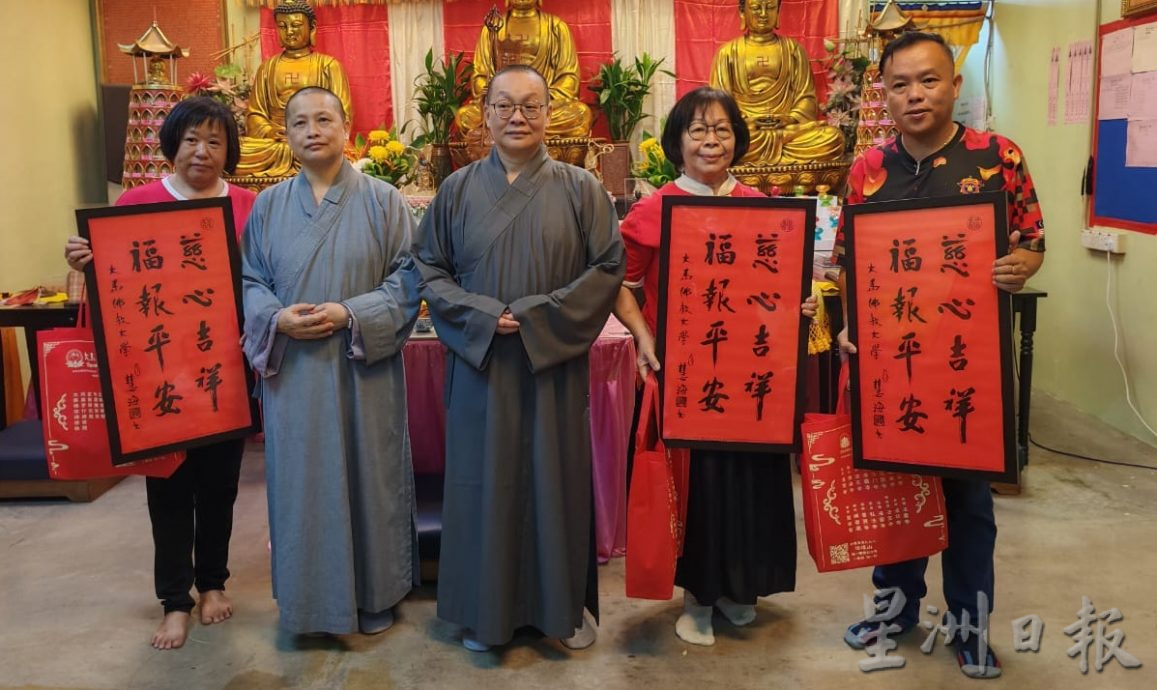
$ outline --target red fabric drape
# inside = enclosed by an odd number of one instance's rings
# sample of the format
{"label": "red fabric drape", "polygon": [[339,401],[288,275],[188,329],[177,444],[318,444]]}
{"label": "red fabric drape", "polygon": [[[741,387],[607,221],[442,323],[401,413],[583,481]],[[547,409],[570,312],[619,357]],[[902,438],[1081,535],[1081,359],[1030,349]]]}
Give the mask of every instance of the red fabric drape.
{"label": "red fabric drape", "polygon": [[[384,5],[361,5],[316,6],[317,26],[315,51],[333,56],[342,64],[349,80],[354,113],[353,133],[364,133],[383,125],[394,125],[389,48],[388,7]],[[262,8],[261,13],[261,46],[263,60],[281,51],[271,9]]]}
{"label": "red fabric drape", "polygon": [[[561,0],[544,0],[540,5],[543,10],[560,17],[569,25],[577,50],[582,81],[581,100],[589,104],[595,101],[594,94],[587,89],[592,77],[597,73],[600,65],[612,59],[611,7],[610,0],[584,0],[568,3]],[[472,57],[486,14],[492,5],[496,5],[504,12],[504,4],[495,0],[458,0],[443,4],[443,31],[445,48],[448,54],[464,53]],[[604,119],[599,117],[594,129],[594,136],[609,137]]]}
{"label": "red fabric drape", "polygon": [[[692,89],[707,83],[714,54],[721,44],[742,34],[737,0],[674,0],[676,39],[676,55],[675,66],[677,95],[681,96]],[[782,0],[780,8],[779,34],[798,40],[811,59],[819,101],[823,102],[826,95],[826,71],[819,62],[826,54],[822,44],[825,37],[836,37],[838,30],[838,0]]]}

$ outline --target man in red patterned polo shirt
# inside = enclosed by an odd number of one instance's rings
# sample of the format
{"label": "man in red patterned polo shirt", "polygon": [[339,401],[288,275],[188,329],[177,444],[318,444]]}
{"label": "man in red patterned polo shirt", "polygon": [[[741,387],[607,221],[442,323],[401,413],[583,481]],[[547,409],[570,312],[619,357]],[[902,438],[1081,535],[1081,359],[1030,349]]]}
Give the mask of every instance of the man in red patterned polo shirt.
{"label": "man in red patterned polo shirt", "polygon": [[[992,264],[992,282],[998,289],[1017,293],[1043,263],[1044,227],[1035,192],[1020,149],[1011,141],[994,133],[978,132],[953,121],[952,112],[963,78],[955,72],[953,54],[940,35],[909,31],[886,46],[880,60],[888,107],[901,135],[863,153],[850,170],[846,204],[979,193],[1003,189],[1009,196],[1009,253]],[[950,545],[942,554],[943,584],[947,610],[959,624],[966,615],[974,627],[979,622],[979,594],[986,595],[988,612],[992,611],[996,526],[988,481],[943,479]],[[892,621],[862,621],[849,627],[844,640],[855,649],[863,649],[879,638],[878,628],[889,623],[892,636],[912,630],[920,620],[920,599],[928,592],[923,578],[928,560],[924,558],[875,568],[872,581],[877,589],[898,588],[907,602]],[[964,640],[962,634],[954,639],[960,668],[968,677],[989,678],[1000,676],[1000,662],[989,646],[974,634]],[[839,334],[840,348],[851,356],[857,352],[845,329]],[[844,240],[842,226],[835,250],[835,260],[842,265]],[[846,281],[841,274],[840,287],[846,307]]]}

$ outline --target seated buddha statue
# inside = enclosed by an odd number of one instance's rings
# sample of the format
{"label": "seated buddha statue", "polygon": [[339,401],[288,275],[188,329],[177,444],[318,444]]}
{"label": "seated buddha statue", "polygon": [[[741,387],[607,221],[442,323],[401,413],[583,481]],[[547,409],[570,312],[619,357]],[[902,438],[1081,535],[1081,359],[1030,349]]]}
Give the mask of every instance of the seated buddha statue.
{"label": "seated buddha statue", "polygon": [[302,0],[288,0],[275,7],[274,16],[279,38],[283,51],[262,63],[256,72],[245,122],[245,135],[240,139],[241,157],[235,173],[239,176],[283,176],[293,174],[298,167],[287,142],[285,123],[285,105],[297,90],[309,86],[325,87],[337,95],[345,108],[347,117],[352,118],[350,94],[347,77],[339,62],[334,57],[312,51],[316,27],[316,17],[311,6]]}
{"label": "seated buddha statue", "polygon": [[740,165],[776,165],[840,160],[844,154],[844,137],[839,129],[819,120],[816,92],[807,54],[796,40],[777,34],[780,0],[738,0],[745,35],[725,43],[714,56],[709,85],[733,95],[750,129],[751,144]]}
{"label": "seated buddha statue", "polygon": [[482,107],[489,81],[498,70],[510,64],[522,64],[531,66],[545,77],[549,87],[552,108],[546,137],[584,137],[589,135],[592,119],[591,109],[579,99],[580,80],[577,54],[568,25],[561,18],[539,10],[540,0],[507,0],[507,13],[497,22],[487,21],[480,34],[473,58],[472,100],[460,108],[455,116],[460,135],[468,139],[478,135],[484,127]]}

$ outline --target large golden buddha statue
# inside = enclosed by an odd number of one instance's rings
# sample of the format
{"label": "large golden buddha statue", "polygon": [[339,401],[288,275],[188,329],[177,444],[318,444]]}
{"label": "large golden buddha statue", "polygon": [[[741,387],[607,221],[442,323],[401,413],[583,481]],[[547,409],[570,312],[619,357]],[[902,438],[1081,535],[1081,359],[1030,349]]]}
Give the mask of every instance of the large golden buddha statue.
{"label": "large golden buddha statue", "polygon": [[283,51],[261,64],[256,73],[245,123],[246,135],[241,138],[241,159],[236,171],[236,176],[256,176],[273,177],[293,174],[298,166],[287,143],[285,124],[285,105],[295,92],[307,86],[321,86],[335,93],[344,105],[348,116],[352,118],[349,84],[344,70],[334,57],[312,51],[316,27],[316,17],[312,8],[302,0],[289,0],[275,7],[274,14],[278,35]]}
{"label": "large golden buddha statue", "polygon": [[487,25],[482,28],[473,59],[472,101],[458,109],[456,120],[460,133],[467,139],[484,125],[482,110],[484,96],[491,78],[500,69],[511,64],[529,65],[545,76],[549,86],[552,109],[546,137],[584,137],[589,135],[592,119],[591,109],[579,100],[580,81],[577,54],[568,25],[555,15],[540,11],[540,0],[507,0],[508,11],[501,17],[488,18]]}
{"label": "large golden buddha statue", "polygon": [[819,121],[816,92],[807,54],[796,40],[777,35],[780,0],[738,0],[745,34],[725,43],[715,55],[709,84],[733,95],[750,129],[751,145],[740,165],[774,165],[837,161],[844,156],[844,137],[839,129]]}

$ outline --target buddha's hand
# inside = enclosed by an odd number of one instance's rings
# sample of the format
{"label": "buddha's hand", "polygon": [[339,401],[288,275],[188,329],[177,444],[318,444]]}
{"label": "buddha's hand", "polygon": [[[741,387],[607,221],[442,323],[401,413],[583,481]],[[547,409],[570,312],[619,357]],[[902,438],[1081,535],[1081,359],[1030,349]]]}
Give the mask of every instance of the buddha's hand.
{"label": "buddha's hand", "polygon": [[758,116],[754,121],[756,129],[765,130],[782,129],[786,124],[783,118],[777,115]]}

